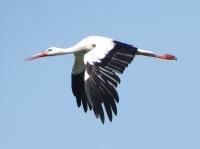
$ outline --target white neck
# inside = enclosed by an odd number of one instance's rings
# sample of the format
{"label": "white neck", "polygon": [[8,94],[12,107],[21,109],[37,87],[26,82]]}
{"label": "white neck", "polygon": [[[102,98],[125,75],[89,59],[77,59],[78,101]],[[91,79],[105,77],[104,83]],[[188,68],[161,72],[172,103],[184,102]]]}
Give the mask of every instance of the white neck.
{"label": "white neck", "polygon": [[60,54],[67,54],[80,52],[82,49],[83,48],[76,46],[72,46],[74,47],[64,48],[57,48],[57,47],[53,49],[57,49],[55,50]]}

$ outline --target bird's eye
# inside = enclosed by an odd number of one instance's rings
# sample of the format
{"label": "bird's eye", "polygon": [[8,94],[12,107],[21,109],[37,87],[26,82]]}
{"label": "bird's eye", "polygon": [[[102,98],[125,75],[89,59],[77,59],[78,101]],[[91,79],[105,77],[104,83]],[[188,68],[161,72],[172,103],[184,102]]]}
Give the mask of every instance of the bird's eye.
{"label": "bird's eye", "polygon": [[94,44],[92,44],[93,49],[95,47],[97,46]]}

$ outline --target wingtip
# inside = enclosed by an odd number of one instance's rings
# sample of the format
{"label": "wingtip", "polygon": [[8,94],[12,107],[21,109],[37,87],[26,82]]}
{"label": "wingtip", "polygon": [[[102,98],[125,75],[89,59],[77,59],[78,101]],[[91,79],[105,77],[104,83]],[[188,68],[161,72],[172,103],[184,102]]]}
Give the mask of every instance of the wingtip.
{"label": "wingtip", "polygon": [[102,124],[104,124],[105,120],[103,117],[100,117]]}
{"label": "wingtip", "polygon": [[94,113],[96,118],[99,119],[100,118],[102,125],[103,123],[104,125],[105,121],[104,117],[102,117],[98,114]]}

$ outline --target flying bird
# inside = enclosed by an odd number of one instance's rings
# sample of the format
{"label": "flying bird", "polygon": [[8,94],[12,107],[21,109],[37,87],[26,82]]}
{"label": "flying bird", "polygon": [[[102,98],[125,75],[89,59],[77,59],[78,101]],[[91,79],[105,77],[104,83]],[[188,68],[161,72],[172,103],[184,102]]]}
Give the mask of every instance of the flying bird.
{"label": "flying bird", "polygon": [[140,49],[132,45],[128,44],[105,37],[95,36],[90,36],[85,38],[75,45],[69,48],[63,48],[51,47],[26,59],[31,60],[42,57],[51,56],[62,55],[67,54],[74,53],[75,59],[72,70],[71,80],[72,92],[76,99],[77,105],[79,107],[82,105],[85,112],[89,109],[94,111],[95,116],[100,119],[103,124],[105,120],[104,111],[106,111],[108,117],[111,122],[114,114],[117,115],[117,107],[116,105],[119,101],[119,97],[116,89],[120,81],[118,74],[122,74],[127,66],[129,65],[136,55],[140,55],[163,59],[168,60],[177,60],[177,58],[170,54],[156,54],[150,51]]}

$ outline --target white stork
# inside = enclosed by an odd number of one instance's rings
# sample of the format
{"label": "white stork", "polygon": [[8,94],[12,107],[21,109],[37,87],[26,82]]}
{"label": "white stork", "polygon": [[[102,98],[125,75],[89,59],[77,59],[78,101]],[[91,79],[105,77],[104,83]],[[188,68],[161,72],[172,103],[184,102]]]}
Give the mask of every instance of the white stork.
{"label": "white stork", "polygon": [[125,69],[131,62],[136,55],[140,55],[153,57],[162,59],[171,60],[178,60],[175,56],[168,54],[156,54],[150,51],[143,50],[131,45],[114,40],[106,37],[94,36],[90,36],[83,39],[79,43],[72,47],[68,48],[61,48],[51,47],[30,57],[26,60],[32,60],[40,57],[60,55],[74,53],[75,59],[72,71],[72,80],[71,84],[73,93],[76,98],[77,106],[80,107],[81,103],[85,112],[89,109],[94,111],[96,117],[99,118],[99,116],[103,124],[105,120],[104,115],[103,105],[110,121],[112,121],[112,112],[117,116],[117,109],[116,105],[119,101],[118,94],[116,90],[117,86],[120,82],[120,78],[118,77],[117,73],[122,74]]}

